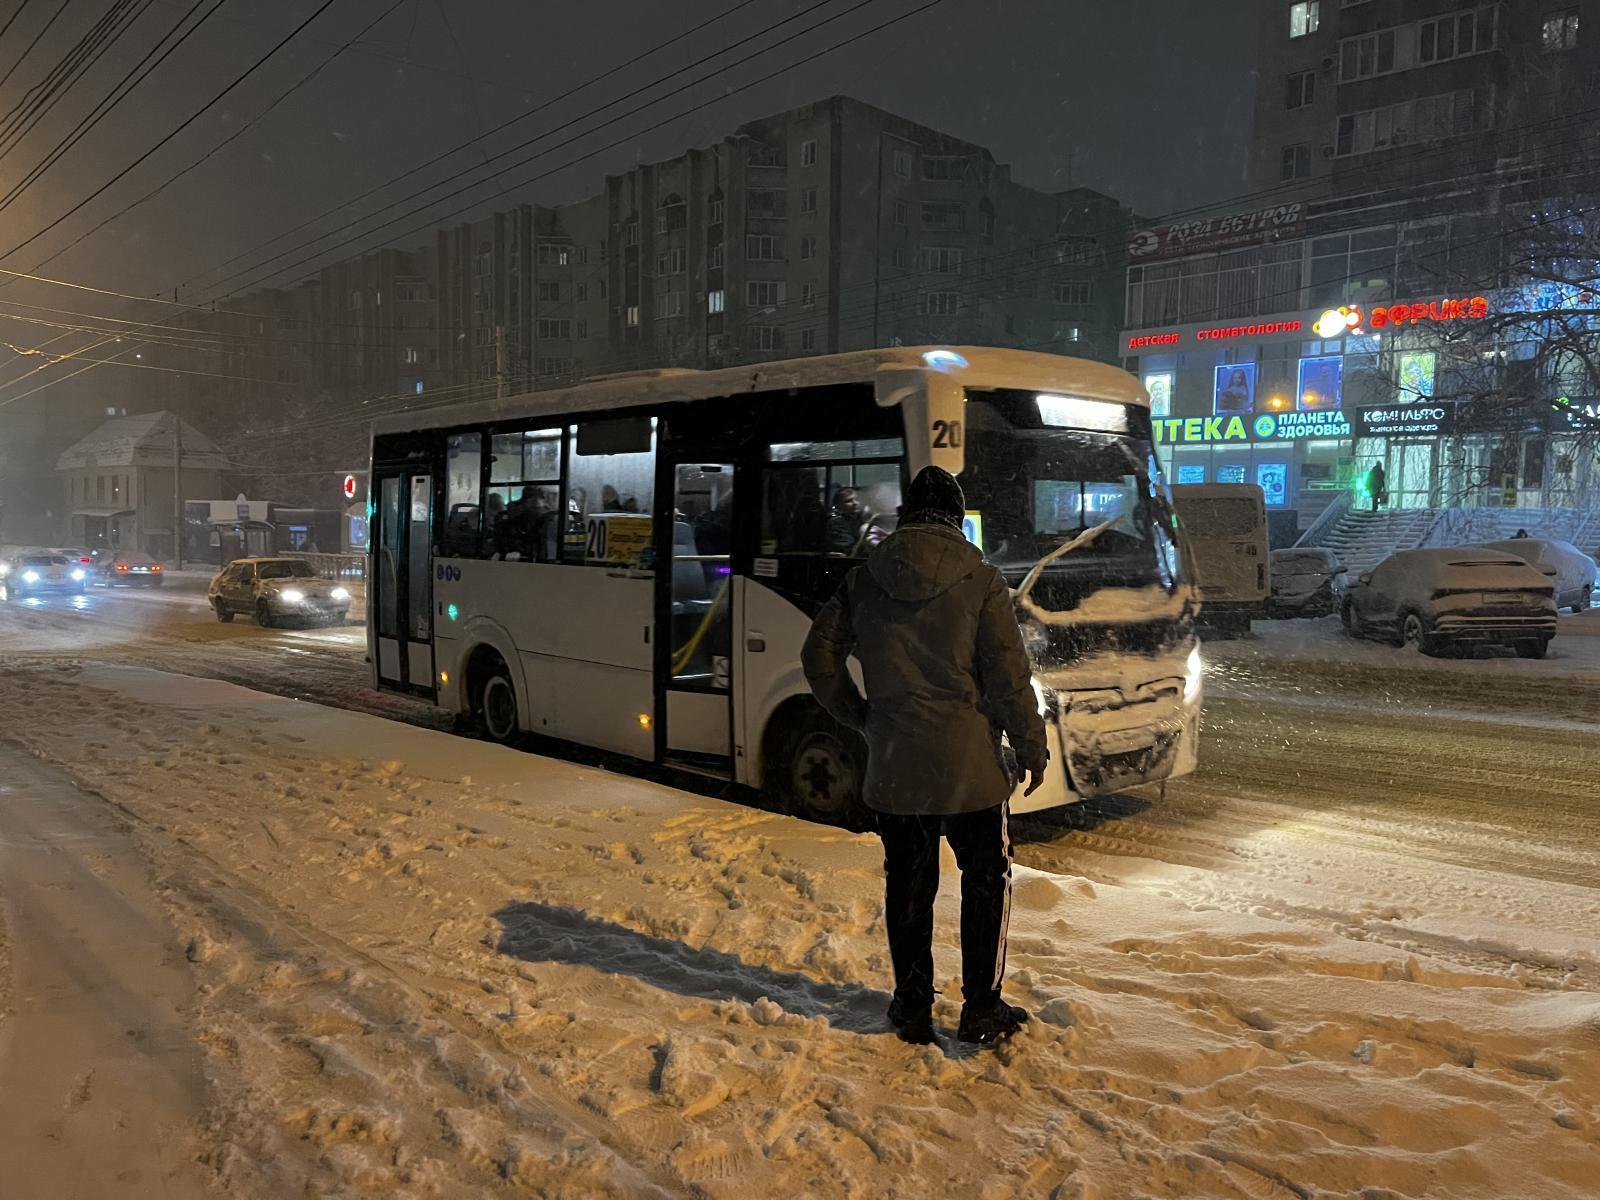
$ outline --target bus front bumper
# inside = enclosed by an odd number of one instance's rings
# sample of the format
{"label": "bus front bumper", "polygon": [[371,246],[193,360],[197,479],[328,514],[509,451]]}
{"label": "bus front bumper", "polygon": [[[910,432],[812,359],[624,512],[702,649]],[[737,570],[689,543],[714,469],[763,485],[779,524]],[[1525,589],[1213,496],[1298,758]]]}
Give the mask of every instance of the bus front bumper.
{"label": "bus front bumper", "polygon": [[1024,796],[1021,783],[1012,793],[1011,812],[1024,813],[1065,805],[1192,773],[1196,765],[1202,695],[1198,689],[1188,697],[1180,691],[1131,704],[1109,707],[1071,704],[1071,693],[1060,693],[1062,708],[1046,716],[1047,743],[1051,757],[1044,784],[1030,796]]}

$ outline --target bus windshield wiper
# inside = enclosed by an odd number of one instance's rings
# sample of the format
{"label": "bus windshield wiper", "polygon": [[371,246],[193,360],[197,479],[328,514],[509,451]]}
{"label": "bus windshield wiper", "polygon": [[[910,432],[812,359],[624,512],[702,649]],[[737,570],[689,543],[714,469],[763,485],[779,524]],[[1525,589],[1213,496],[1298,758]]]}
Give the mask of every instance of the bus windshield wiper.
{"label": "bus windshield wiper", "polygon": [[1065,540],[1054,549],[1038,560],[1028,572],[1013,593],[1017,601],[1025,601],[1046,567],[1055,560],[1094,541],[1098,535],[1115,523],[1118,517],[1113,517],[1101,523]]}

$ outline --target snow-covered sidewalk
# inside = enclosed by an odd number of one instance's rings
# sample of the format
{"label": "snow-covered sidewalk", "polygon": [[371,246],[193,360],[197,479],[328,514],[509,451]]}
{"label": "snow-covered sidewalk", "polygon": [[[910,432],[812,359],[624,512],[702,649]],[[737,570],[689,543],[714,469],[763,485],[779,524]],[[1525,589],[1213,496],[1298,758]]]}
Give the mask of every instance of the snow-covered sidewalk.
{"label": "snow-covered sidewalk", "polygon": [[[1586,987],[1600,958],[1600,891],[1476,872],[1482,903],[1502,910],[1495,943],[1526,938],[1555,963],[1539,973],[1477,969],[1408,948],[1211,904],[1130,873],[1116,884],[1017,868],[1010,991],[1039,1017],[1013,1044],[984,1053],[902,1046],[881,1020],[889,986],[876,841],[598,771],[189,677],[87,664],[74,670],[12,670],[0,695],[0,729],[131,815],[201,987],[199,1034],[212,1084],[205,1163],[241,1195],[367,1191],[396,1196],[526,1195],[1247,1197],[1590,1197],[1600,1159],[1600,996]],[[941,1022],[956,1016],[954,870],[948,862],[940,910]]]}

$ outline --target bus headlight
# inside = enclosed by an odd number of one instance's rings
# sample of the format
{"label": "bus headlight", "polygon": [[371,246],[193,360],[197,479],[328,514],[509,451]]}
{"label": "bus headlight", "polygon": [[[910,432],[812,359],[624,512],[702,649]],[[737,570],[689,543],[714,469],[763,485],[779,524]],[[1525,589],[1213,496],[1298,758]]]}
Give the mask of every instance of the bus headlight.
{"label": "bus headlight", "polygon": [[285,603],[294,604],[299,604],[303,602],[305,598],[304,593],[298,590],[292,589],[287,589],[280,593],[280,597]]}
{"label": "bus headlight", "polygon": [[1199,695],[1201,688],[1203,664],[1199,646],[1195,646],[1192,650],[1187,660],[1184,681],[1183,699],[1185,703],[1192,703]]}
{"label": "bus headlight", "polygon": [[350,594],[347,589],[340,587],[332,590],[330,595],[333,600],[342,602],[350,600]]}
{"label": "bus headlight", "polygon": [[30,570],[24,572],[23,577],[24,582],[30,584],[34,584],[38,582],[40,577],[36,571]]}

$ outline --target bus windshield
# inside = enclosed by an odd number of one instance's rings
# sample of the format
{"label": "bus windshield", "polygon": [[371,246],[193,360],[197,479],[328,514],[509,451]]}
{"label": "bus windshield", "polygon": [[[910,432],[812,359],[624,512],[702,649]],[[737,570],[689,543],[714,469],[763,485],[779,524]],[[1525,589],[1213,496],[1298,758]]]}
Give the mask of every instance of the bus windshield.
{"label": "bus windshield", "polygon": [[967,445],[962,482],[968,504],[968,533],[1012,581],[1069,538],[1109,522],[1091,541],[1052,563],[1049,571],[1095,575],[1098,586],[1142,586],[1153,583],[1170,584],[1170,558],[1158,546],[1157,518],[1149,478],[1149,438],[1138,436],[1142,412],[1126,409],[1120,433],[1043,425],[1034,394],[1022,392],[969,392],[966,410]]}

